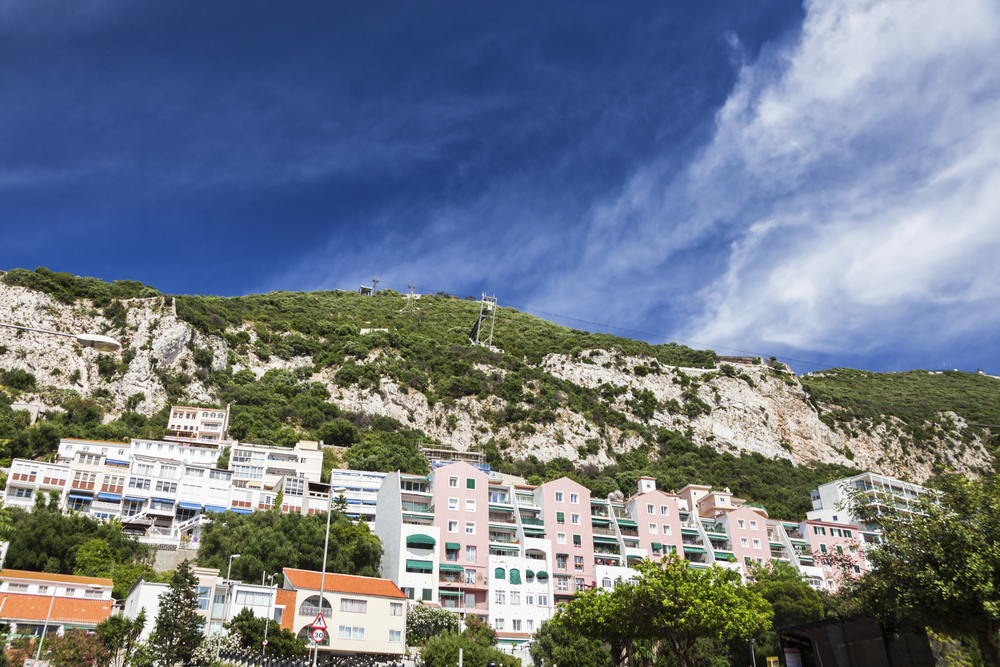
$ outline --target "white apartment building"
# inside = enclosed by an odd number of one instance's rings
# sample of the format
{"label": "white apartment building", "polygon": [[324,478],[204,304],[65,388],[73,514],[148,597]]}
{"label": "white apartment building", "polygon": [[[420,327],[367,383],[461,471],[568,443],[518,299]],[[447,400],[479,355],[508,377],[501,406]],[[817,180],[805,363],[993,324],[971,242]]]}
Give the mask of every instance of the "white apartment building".
{"label": "white apartment building", "polygon": [[[250,610],[253,615],[262,618],[270,618],[280,623],[285,608],[277,601],[277,587],[243,583],[222,578],[218,569],[193,567],[192,570],[198,581],[196,589],[198,613],[204,621],[202,628],[205,635],[211,635],[224,631],[223,624],[231,620],[245,608]],[[153,629],[162,596],[170,588],[168,583],[153,583],[140,579],[133,587],[124,603],[123,614],[130,619],[136,618],[141,610],[145,609],[147,622],[140,636],[145,641]]]}
{"label": "white apartment building", "polygon": [[231,445],[229,469],[233,472],[233,482],[237,487],[252,489],[273,489],[284,476],[298,477],[314,482],[320,482],[321,478],[323,455],[319,443],[312,441],[300,441],[293,448],[241,443]]}
{"label": "white apartment building", "polygon": [[229,418],[229,410],[216,408],[200,408],[181,406],[172,406],[167,428],[172,433],[167,439],[217,444],[228,440]]}

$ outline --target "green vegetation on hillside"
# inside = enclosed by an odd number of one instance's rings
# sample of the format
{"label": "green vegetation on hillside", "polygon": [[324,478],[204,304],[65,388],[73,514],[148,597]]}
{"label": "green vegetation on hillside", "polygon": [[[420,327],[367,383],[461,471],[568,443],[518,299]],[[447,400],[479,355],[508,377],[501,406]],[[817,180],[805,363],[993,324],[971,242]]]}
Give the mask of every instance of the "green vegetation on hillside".
{"label": "green vegetation on hillside", "polygon": [[4,274],[0,280],[7,285],[24,287],[52,295],[57,300],[66,304],[72,304],[79,298],[92,299],[94,307],[102,308],[111,304],[113,299],[145,298],[159,296],[160,292],[154,288],[133,280],[123,280],[107,283],[97,278],[79,277],[66,272],[56,273],[44,267],[38,267],[34,272],[24,269],[13,269]]}

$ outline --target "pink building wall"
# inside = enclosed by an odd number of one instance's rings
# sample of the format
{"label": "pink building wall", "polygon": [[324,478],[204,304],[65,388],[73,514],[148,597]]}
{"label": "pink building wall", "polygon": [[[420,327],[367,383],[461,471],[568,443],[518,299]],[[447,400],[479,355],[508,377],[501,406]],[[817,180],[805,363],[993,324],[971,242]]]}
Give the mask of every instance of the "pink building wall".
{"label": "pink building wall", "polygon": [[[733,553],[739,563],[746,569],[746,558],[750,558],[751,563],[758,563],[758,559],[763,559],[764,564],[771,559],[771,553],[769,545],[766,517],[745,506],[731,511],[725,515],[725,520],[731,540]],[[760,548],[755,548],[754,539],[758,542]],[[742,542],[743,538],[747,540],[746,547]],[[755,525],[756,531],[751,527]]]}
{"label": "pink building wall", "polygon": [[[552,587],[555,596],[571,596],[577,579],[582,579],[584,584],[590,586],[594,581],[594,550],[593,535],[590,518],[590,490],[568,478],[564,477],[544,484],[539,488],[542,507],[541,517],[545,523],[546,538],[551,540],[553,551],[553,578],[560,576],[569,576],[570,583],[564,591],[558,590],[557,584]],[[558,554],[567,554],[567,568],[561,571],[556,564]],[[558,533],[566,533],[566,544],[559,544],[557,538]],[[573,534],[581,535],[581,546],[574,546]],[[576,570],[575,560],[578,556],[582,558],[582,570]],[[564,512],[565,522],[561,524],[557,521],[557,512]],[[580,516],[579,524],[572,524],[572,517],[575,513]],[[577,503],[570,502],[574,493],[577,497]],[[556,501],[558,493],[562,494],[562,501]]]}
{"label": "pink building wall", "polygon": [[[679,497],[659,490],[638,494],[630,498],[627,505],[638,523],[639,547],[646,550],[650,560],[659,561],[669,550],[666,545],[673,545],[678,553],[683,553],[681,548],[682,542]],[[654,555],[652,545],[655,542],[665,546],[659,555]],[[656,534],[651,533],[649,524],[656,525]],[[662,514],[662,507],[667,507],[667,515]],[[669,534],[665,534],[664,525],[669,527]],[[649,505],[653,505],[651,514],[649,511]]]}
{"label": "pink building wall", "polygon": [[[476,569],[477,584],[486,581],[489,550],[488,497],[488,478],[486,474],[464,462],[457,462],[439,468],[431,473],[430,480],[434,503],[434,523],[441,530],[441,542],[437,546],[442,564],[461,565],[464,569]],[[446,545],[449,541],[461,544],[457,561],[447,561]],[[476,546],[476,559],[473,564],[467,561],[467,546]],[[466,522],[475,522],[475,533],[469,535],[466,531]],[[449,521],[457,522],[457,532],[448,532]],[[475,501],[475,509],[471,512],[467,508],[467,500]],[[475,479],[475,489],[468,489],[467,479]],[[457,499],[456,509],[449,509],[450,499]],[[450,478],[456,478],[456,486],[450,486]]]}
{"label": "pink building wall", "polygon": [[817,566],[823,567],[827,581],[833,581],[835,586],[831,589],[828,584],[826,589],[834,591],[840,586],[842,574],[834,567],[823,566],[821,557],[825,555],[843,555],[848,557],[852,571],[845,573],[851,577],[860,577],[868,571],[860,548],[860,537],[859,530],[857,525],[808,520],[805,522],[806,532],[805,538],[809,543]]}

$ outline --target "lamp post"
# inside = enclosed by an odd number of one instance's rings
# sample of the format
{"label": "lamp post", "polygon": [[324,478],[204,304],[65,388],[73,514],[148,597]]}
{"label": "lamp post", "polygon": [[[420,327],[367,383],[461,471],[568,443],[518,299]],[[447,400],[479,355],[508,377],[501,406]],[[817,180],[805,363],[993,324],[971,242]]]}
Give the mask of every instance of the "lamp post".
{"label": "lamp post", "polygon": [[121,344],[116,340],[106,336],[91,334],[76,334],[52,331],[14,325],[4,323],[0,323],[0,326],[15,329],[37,333],[41,333],[66,337],[74,338],[78,344],[84,347],[91,347],[98,351],[105,352],[115,352],[121,348]]}
{"label": "lamp post", "polygon": [[273,616],[272,606],[275,601],[276,603],[276,596],[277,586],[273,584],[273,578],[279,575],[279,573],[268,575],[272,586],[274,586],[274,592],[272,598],[272,604],[269,604],[268,616],[265,620],[265,629],[262,649],[262,653],[266,653],[267,636],[270,622]]}
{"label": "lamp post", "polygon": [[47,615],[39,642],[35,660],[39,661],[48,626],[50,620],[55,598],[56,597],[57,587],[53,581],[53,590]]}
{"label": "lamp post", "polygon": [[[331,487],[330,493],[328,498],[326,531],[323,556],[319,602],[320,613],[322,614],[323,609],[326,563],[327,559],[329,538],[330,522],[331,520],[333,495],[335,491],[340,494],[347,490],[345,487]],[[313,660],[313,667],[317,666],[319,644],[317,642]],[[326,631],[329,633],[329,626]]]}
{"label": "lamp post", "polygon": [[[226,602],[224,614],[223,616],[224,622],[228,622],[230,614],[232,596],[231,569],[233,560],[240,557],[240,554],[230,554],[226,580],[227,589]],[[216,654],[215,658],[218,662],[221,648],[221,636],[216,646]],[[220,636],[222,633],[220,630]]]}
{"label": "lamp post", "polygon": [[231,573],[232,561],[237,558],[241,556],[240,554],[231,554],[229,558],[229,563],[226,578],[228,582],[231,578]]}

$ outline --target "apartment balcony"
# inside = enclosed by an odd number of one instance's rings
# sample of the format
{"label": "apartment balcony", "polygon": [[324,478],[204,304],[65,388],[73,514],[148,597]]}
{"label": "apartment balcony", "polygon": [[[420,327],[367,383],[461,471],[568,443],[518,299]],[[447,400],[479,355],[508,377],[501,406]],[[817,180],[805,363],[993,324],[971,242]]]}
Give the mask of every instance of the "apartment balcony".
{"label": "apartment balcony", "polygon": [[434,509],[427,503],[422,503],[410,501],[402,501],[402,510],[405,512],[410,512],[433,513]]}
{"label": "apartment balcony", "polygon": [[601,518],[610,519],[610,514],[607,508],[603,508],[591,507],[591,516]]}
{"label": "apartment balcony", "polygon": [[[592,526],[592,533],[595,535],[607,536],[612,537],[618,537],[613,529],[604,527],[596,526]],[[622,530],[623,534],[626,534],[625,529]],[[637,537],[637,530],[635,535]]]}
{"label": "apartment balcony", "polygon": [[512,512],[498,512],[490,511],[488,518],[490,524],[508,524],[514,526],[516,525],[516,518]]}
{"label": "apartment balcony", "polygon": [[542,520],[536,518],[521,516],[521,523],[526,526],[544,526],[545,522]]}
{"label": "apartment balcony", "polygon": [[519,545],[519,541],[516,536],[516,535],[504,533],[496,533],[491,531],[489,537],[490,543]]}
{"label": "apartment balcony", "polygon": [[517,497],[516,502],[517,506],[521,508],[536,509],[541,509],[541,507],[532,500],[534,499],[530,499],[519,497]]}
{"label": "apartment balcony", "polygon": [[710,540],[711,546],[714,551],[718,551],[733,552],[732,543],[727,540],[723,541],[715,540]]}
{"label": "apartment balcony", "polygon": [[629,537],[633,537],[638,538],[639,536],[637,528],[627,527],[620,526],[620,531],[622,536]]}
{"label": "apartment balcony", "polygon": [[596,554],[606,554],[620,556],[620,549],[616,546],[601,546],[595,545],[594,552]]}

